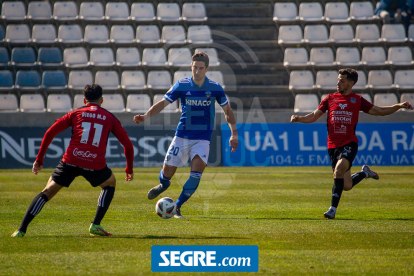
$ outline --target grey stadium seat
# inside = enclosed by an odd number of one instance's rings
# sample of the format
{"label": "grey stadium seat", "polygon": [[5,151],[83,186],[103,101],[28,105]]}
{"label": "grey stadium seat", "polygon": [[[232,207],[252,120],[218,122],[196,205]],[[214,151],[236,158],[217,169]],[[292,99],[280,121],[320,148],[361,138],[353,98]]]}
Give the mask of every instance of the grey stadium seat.
{"label": "grey stadium seat", "polygon": [[209,58],[209,67],[213,67],[220,66],[220,62],[219,62],[217,50],[214,48],[196,48],[194,52],[194,53],[203,52],[207,54]]}
{"label": "grey stadium seat", "polygon": [[180,21],[182,20],[180,6],[176,3],[159,3],[157,7],[157,17],[158,21],[163,22],[175,23]]}
{"label": "grey stadium seat", "polygon": [[186,22],[190,23],[199,22],[206,22],[208,18],[207,19],[205,7],[203,3],[184,3],[183,8],[182,15],[182,19]]}
{"label": "grey stadium seat", "polygon": [[100,2],[82,2],[80,6],[79,19],[84,22],[87,23],[96,23],[101,22],[105,20],[103,4]]}
{"label": "grey stadium seat", "polygon": [[20,98],[20,111],[23,112],[33,112],[38,113],[47,111],[46,110],[45,105],[43,97],[39,94],[22,94]]}
{"label": "grey stadium seat", "polygon": [[177,71],[174,73],[174,77],[173,84],[174,84],[179,80],[185,78],[192,77],[192,72],[190,71]]}
{"label": "grey stadium seat", "polygon": [[185,30],[183,26],[178,26],[174,25],[172,26],[164,26],[162,29],[161,42],[165,44],[172,45],[183,45],[187,43]]}
{"label": "grey stadium seat", "polygon": [[102,88],[104,92],[114,92],[118,91],[120,87],[119,82],[119,77],[117,72],[115,71],[97,71],[95,77],[95,83],[100,85]]}
{"label": "grey stadium seat", "polygon": [[137,48],[135,47],[131,47],[127,48],[118,48],[116,54],[116,65],[121,68],[126,69],[132,69],[141,66],[141,59],[140,54]]}
{"label": "grey stadium seat", "polygon": [[143,50],[142,64],[143,66],[154,67],[164,67],[168,65],[167,62],[165,50],[162,48],[147,48]]}
{"label": "grey stadium seat", "polygon": [[90,65],[95,67],[95,69],[104,69],[104,68],[108,69],[114,66],[115,66],[116,63],[114,59],[114,55],[112,49],[110,48],[105,47],[101,48],[92,48],[90,54]]}
{"label": "grey stadium seat", "polygon": [[188,29],[188,43],[193,44],[212,44],[213,42],[210,26],[190,26]]}
{"label": "grey stadium seat", "polygon": [[360,44],[377,44],[381,41],[380,39],[380,35],[379,30],[377,25],[373,24],[361,24],[356,26],[356,33],[354,41]]}
{"label": "grey stadium seat", "polygon": [[127,22],[129,19],[129,7],[127,3],[123,2],[109,2],[106,4],[105,19],[111,22]]}
{"label": "grey stadium seat", "polygon": [[73,21],[77,20],[78,15],[76,3],[72,1],[56,1],[54,5],[53,16],[54,20],[59,21]]}
{"label": "grey stadium seat", "polygon": [[111,27],[110,42],[118,46],[125,45],[131,45],[134,43],[135,39],[134,34],[134,30],[132,26],[126,25],[115,25]]}
{"label": "grey stadium seat", "polygon": [[374,14],[374,9],[371,1],[364,1],[362,2],[352,2],[350,6],[350,14],[351,20],[364,22],[376,20],[377,18]]}
{"label": "grey stadium seat", "polygon": [[89,71],[83,70],[81,71],[72,71],[69,73],[68,86],[69,89],[75,91],[83,91],[85,86],[89,84],[93,84],[93,77],[91,72]]}
{"label": "grey stadium seat", "polygon": [[325,18],[326,22],[331,23],[336,23],[336,24],[340,23],[344,24],[350,21],[349,15],[348,6],[346,3],[338,2],[327,2],[325,6]]}
{"label": "grey stadium seat", "polygon": [[414,88],[414,70],[399,70],[395,72],[394,87],[395,88],[399,90],[403,90],[412,91]]}
{"label": "grey stadium seat", "polygon": [[146,87],[146,81],[144,73],[141,71],[123,71],[121,78],[121,86],[122,90],[127,91],[133,91],[144,90]]}
{"label": "grey stadium seat", "polygon": [[17,112],[19,111],[17,98],[15,94],[0,94],[0,113],[11,112]]}
{"label": "grey stadium seat", "polygon": [[128,95],[127,100],[126,112],[137,113],[143,113],[147,111],[151,106],[151,100],[149,95],[145,94],[132,94]]}
{"label": "grey stadium seat", "polygon": [[49,2],[43,1],[34,1],[29,3],[28,8],[28,13],[26,17],[27,19],[35,22],[42,21],[49,21],[53,18],[52,16],[52,12],[51,7]]}
{"label": "grey stadium seat", "polygon": [[338,72],[333,70],[322,70],[317,72],[316,79],[316,83],[315,87],[320,90],[325,91],[335,91],[337,90]]}
{"label": "grey stadium seat", "polygon": [[403,43],[409,40],[407,39],[406,35],[405,28],[403,24],[384,24],[382,27],[381,37],[381,41],[387,44],[398,43]]}
{"label": "grey stadium seat", "polygon": [[365,66],[371,66],[377,67],[384,66],[386,63],[386,55],[385,51],[383,47],[364,47],[362,51],[362,55],[361,64]]}
{"label": "grey stadium seat", "polygon": [[389,90],[393,88],[393,79],[390,71],[388,70],[371,70],[368,75],[368,88],[369,88],[373,90]]}
{"label": "grey stadium seat", "polygon": [[297,10],[297,6],[295,3],[289,2],[283,2],[281,3],[275,3],[274,5],[273,20],[276,24],[286,23],[284,24],[291,24],[296,22],[297,17],[298,13]]}
{"label": "grey stadium seat", "polygon": [[40,46],[45,45],[52,45],[57,42],[56,31],[54,25],[50,24],[37,24],[33,26],[32,33],[32,37],[31,42],[36,44]]}
{"label": "grey stadium seat", "polygon": [[108,33],[108,29],[107,26],[101,25],[88,25],[85,27],[84,42],[88,43],[92,45],[102,45],[106,44],[110,42]]}
{"label": "grey stadium seat", "polygon": [[70,97],[68,94],[49,94],[47,100],[47,111],[50,112],[62,112],[66,113],[72,110],[72,105]]}
{"label": "grey stadium seat", "polygon": [[407,46],[403,47],[390,47],[388,51],[388,59],[386,63],[389,65],[398,66],[409,66],[413,64],[412,54],[411,49]]}
{"label": "grey stadium seat", "polygon": [[367,89],[367,79],[364,71],[360,70],[362,71],[358,71],[358,80],[356,84],[352,87],[352,91],[353,90],[358,92],[356,93],[361,93],[357,91],[362,91],[363,91]]}
{"label": "grey stadium seat", "polygon": [[293,91],[294,92],[308,92],[313,90],[314,84],[314,80],[313,75],[311,71],[292,71],[290,74],[289,86],[289,90]]}
{"label": "grey stadium seat", "polygon": [[354,43],[354,33],[353,29],[351,25],[346,24],[344,25],[332,25],[330,29],[330,33],[329,42],[335,44],[344,44],[349,45],[353,43]]}
{"label": "grey stadium seat", "polygon": [[78,25],[72,24],[74,25],[62,25],[59,27],[58,34],[58,42],[67,45],[81,44],[83,41],[82,30],[80,26]]}
{"label": "grey stadium seat", "polygon": [[322,22],[326,19],[323,15],[323,11],[322,6],[320,2],[304,2],[300,4],[299,9],[299,13],[298,17],[299,21],[300,21],[307,23],[311,23],[309,22],[316,23]]}
{"label": "grey stadium seat", "polygon": [[157,90],[163,90],[167,91],[172,85],[171,75],[169,71],[163,70],[154,70],[156,71],[151,71],[148,73],[147,86],[148,89]]}
{"label": "grey stadium seat", "polygon": [[152,22],[156,20],[156,18],[153,4],[151,3],[133,3],[131,7],[131,20],[137,22]]}
{"label": "grey stadium seat", "polygon": [[66,67],[74,69],[75,68],[85,68],[89,67],[89,61],[87,53],[85,48],[81,47],[77,47],[73,48],[65,48],[63,56],[64,56],[63,61]]}
{"label": "grey stadium seat", "polygon": [[279,29],[278,40],[278,44],[282,45],[280,46],[285,46],[301,44],[303,39],[302,28],[298,25],[288,25],[284,26],[281,26]]}
{"label": "grey stadium seat", "polygon": [[154,25],[140,25],[137,27],[136,36],[136,43],[145,45],[148,44],[159,44],[161,40],[160,37],[160,32],[158,27]]}
{"label": "grey stadium seat", "polygon": [[378,93],[374,95],[374,102],[373,104],[377,106],[391,106],[398,103],[398,99],[396,95],[393,93]]}
{"label": "grey stadium seat", "polygon": [[310,56],[309,65],[319,68],[325,67],[327,68],[331,68],[334,64],[335,66],[334,58],[334,54],[331,48],[329,47],[315,47],[311,49]]}
{"label": "grey stadium seat", "polygon": [[104,98],[102,105],[102,108],[106,109],[111,112],[118,113],[126,112],[125,111],[125,105],[124,100],[122,95],[118,94],[106,94],[105,93]]}
{"label": "grey stadium seat", "polygon": [[[178,101],[174,101],[174,102],[166,106],[161,112],[162,113],[173,113],[178,111]],[[153,104],[154,104],[160,101],[164,98],[164,94],[156,94],[155,96],[154,94]]]}
{"label": "grey stadium seat", "polygon": [[3,21],[14,22],[20,22],[24,20],[26,16],[26,9],[24,3],[21,1],[4,1],[2,5],[1,14],[1,18]]}
{"label": "grey stadium seat", "polygon": [[342,67],[355,67],[360,65],[360,60],[361,62],[359,49],[355,47],[339,47],[337,48],[336,57],[336,65]]}
{"label": "grey stadium seat", "polygon": [[[191,65],[191,54],[190,49],[186,48],[170,48],[168,56],[168,65],[171,67],[178,67],[176,68],[182,67],[189,68]],[[210,55],[209,58],[211,60]]]}
{"label": "grey stadium seat", "polygon": [[308,55],[306,48],[286,48],[284,52],[284,60],[283,64],[286,68],[290,69],[294,69],[305,68],[307,65],[309,60]]}
{"label": "grey stadium seat", "polygon": [[326,25],[321,24],[319,25],[306,25],[304,31],[304,39],[301,41],[303,42],[313,46],[314,45],[326,45],[329,41],[328,30],[326,26]]}
{"label": "grey stadium seat", "polygon": [[30,41],[30,31],[28,26],[24,24],[8,24],[6,30],[5,42],[9,44],[18,45],[27,45]]}
{"label": "grey stadium seat", "polygon": [[299,94],[295,96],[294,112],[296,113],[301,112],[312,112],[316,110],[319,104],[317,96],[314,94]]}

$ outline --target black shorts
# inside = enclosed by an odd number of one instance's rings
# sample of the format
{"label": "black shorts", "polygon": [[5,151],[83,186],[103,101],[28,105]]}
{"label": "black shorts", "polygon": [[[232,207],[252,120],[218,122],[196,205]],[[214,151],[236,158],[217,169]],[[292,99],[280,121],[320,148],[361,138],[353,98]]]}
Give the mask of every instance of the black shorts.
{"label": "black shorts", "polygon": [[358,150],[358,145],[356,142],[352,142],[350,143],[338,148],[328,149],[328,155],[329,153],[332,169],[334,170],[338,161],[342,158],[344,158],[348,160],[350,164],[350,165],[347,171],[352,167],[352,164],[357,154]]}
{"label": "black shorts", "polygon": [[93,187],[97,187],[103,183],[111,177],[112,173],[111,169],[106,166],[100,170],[91,170],[84,168],[64,163],[61,159],[58,165],[53,172],[51,177],[53,181],[62,186],[67,187],[72,183],[75,178],[79,176],[83,176]]}

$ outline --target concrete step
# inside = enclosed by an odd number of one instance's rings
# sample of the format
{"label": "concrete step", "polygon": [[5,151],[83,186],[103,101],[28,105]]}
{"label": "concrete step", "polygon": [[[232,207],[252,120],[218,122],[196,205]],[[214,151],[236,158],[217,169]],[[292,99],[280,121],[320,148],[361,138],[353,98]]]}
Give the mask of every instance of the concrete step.
{"label": "concrete step", "polygon": [[214,43],[213,47],[220,49],[222,49],[218,46],[221,46],[229,48],[235,51],[249,49],[255,50],[274,49],[281,49],[280,45],[278,44],[277,39],[271,40],[267,39],[259,40],[241,40],[236,37],[236,39],[232,39],[233,36],[230,33],[230,36],[224,36],[218,37],[215,41],[214,39]]}
{"label": "concrete step", "polygon": [[269,26],[273,26],[275,25],[272,18],[264,17],[229,17],[231,18],[223,17],[225,18],[219,17],[215,17],[217,18],[209,18],[207,24],[211,27],[213,27],[217,25],[238,26],[243,25],[250,25],[248,26],[256,25],[265,26],[265,25]]}
{"label": "concrete step", "polygon": [[247,18],[251,17],[262,18],[264,17],[271,18],[273,14],[273,8],[271,3],[230,3],[205,3],[206,9],[207,14],[209,18],[220,18],[243,17]]}
{"label": "concrete step", "polygon": [[283,51],[279,48],[275,49],[253,50],[254,49],[246,50],[241,50],[235,51],[230,48],[233,51],[228,51],[225,49],[219,49],[218,51],[219,59],[227,63],[240,63],[241,60],[245,63],[258,63],[256,62],[265,63],[283,63],[283,59],[284,55]]}
{"label": "concrete step", "polygon": [[212,36],[214,41],[219,40],[232,40],[231,35],[241,40],[277,40],[278,36],[278,32],[275,26],[223,26],[217,25],[215,26],[211,26],[212,32]]}
{"label": "concrete step", "polygon": [[[244,75],[238,74],[236,76],[237,86],[244,85],[288,85],[288,82],[289,78],[286,71],[282,71],[277,74],[242,74]],[[231,84],[230,79],[227,83],[226,81],[226,75],[225,74],[224,79],[225,84]],[[234,77],[232,74],[231,78],[233,79]]]}

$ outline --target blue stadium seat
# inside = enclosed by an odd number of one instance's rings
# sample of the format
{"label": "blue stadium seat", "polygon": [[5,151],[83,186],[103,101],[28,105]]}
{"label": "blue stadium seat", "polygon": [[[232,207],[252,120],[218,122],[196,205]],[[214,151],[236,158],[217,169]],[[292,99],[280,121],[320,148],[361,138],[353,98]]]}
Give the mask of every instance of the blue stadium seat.
{"label": "blue stadium seat", "polygon": [[63,91],[67,89],[67,84],[65,74],[63,71],[44,71],[42,77],[42,83],[41,88],[46,90],[47,92],[50,91],[58,91],[65,92]]}
{"label": "blue stadium seat", "polygon": [[22,91],[34,92],[40,89],[42,87],[40,86],[41,82],[40,77],[38,72],[36,71],[22,71],[22,70],[17,72],[16,77],[16,83],[15,87],[17,90]]}
{"label": "blue stadium seat", "polygon": [[37,65],[41,67],[48,68],[57,68],[63,66],[62,55],[61,50],[58,48],[45,48],[43,47],[39,49],[38,54],[38,60]]}
{"label": "blue stadium seat", "polygon": [[11,60],[10,65],[16,68],[24,68],[28,69],[32,68],[36,66],[36,59],[35,52],[33,48],[25,47],[14,47],[12,51]]}
{"label": "blue stadium seat", "polygon": [[7,70],[0,70],[0,91],[12,91],[14,88],[13,76],[11,72]]}
{"label": "blue stadium seat", "polygon": [[0,68],[6,68],[9,64],[10,61],[9,54],[6,48],[2,47],[1,49],[0,47]]}

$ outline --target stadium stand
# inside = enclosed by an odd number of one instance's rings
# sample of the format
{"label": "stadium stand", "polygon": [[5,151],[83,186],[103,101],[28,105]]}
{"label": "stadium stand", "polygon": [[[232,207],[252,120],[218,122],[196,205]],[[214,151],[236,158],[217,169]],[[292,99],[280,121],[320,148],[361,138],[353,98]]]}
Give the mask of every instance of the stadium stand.
{"label": "stadium stand", "polygon": [[29,95],[31,94],[22,94],[20,98],[20,111],[23,112],[46,112],[45,104],[44,101],[43,97],[39,94]]}
{"label": "stadium stand", "polygon": [[304,48],[287,48],[284,53],[284,61],[283,65],[288,69],[305,69],[308,63],[308,53],[306,49]]}
{"label": "stadium stand", "polygon": [[188,48],[171,48],[170,50],[169,48],[168,59],[168,65],[169,67],[182,68],[190,68],[191,64],[191,58],[192,54]]}
{"label": "stadium stand", "polygon": [[97,71],[95,77],[95,83],[99,84],[102,88],[105,94],[106,93],[113,93],[118,92],[119,88],[120,88],[119,79],[118,73],[115,71]]}
{"label": "stadium stand", "polygon": [[156,20],[155,12],[153,4],[149,3],[133,3],[131,7],[131,20],[137,23],[150,23]]}
{"label": "stadium stand", "polygon": [[54,3],[53,14],[53,19],[58,22],[76,21],[78,16],[77,7],[76,8],[76,3],[72,1],[57,1]]}
{"label": "stadium stand", "polygon": [[87,53],[85,48],[81,47],[76,47],[74,48],[67,48],[64,50],[63,59],[64,64],[66,68],[71,69],[85,69],[89,67],[89,61]]}
{"label": "stadium stand", "polygon": [[190,26],[188,29],[188,43],[197,45],[209,45],[213,43],[213,41],[211,31],[209,27],[207,26]]}
{"label": "stadium stand", "polygon": [[309,65],[316,69],[324,69],[322,68],[328,69],[332,68],[335,64],[334,59],[334,54],[331,48],[329,47],[316,47],[311,49],[310,56]]}
{"label": "stadium stand", "polygon": [[49,94],[47,98],[47,112],[59,112],[66,113],[72,110],[72,105],[70,96],[67,94]]}
{"label": "stadium stand", "polygon": [[111,112],[117,113],[121,112],[125,112],[125,104],[122,95],[118,94],[106,94],[105,93],[103,102],[101,106]]}
{"label": "stadium stand", "polygon": [[21,70],[17,72],[16,76],[16,80],[15,89],[19,91],[20,93],[23,92],[35,92],[41,89],[41,80],[38,71],[25,71]]}
{"label": "stadium stand", "polygon": [[16,95],[12,94],[1,94],[0,97],[0,113],[5,112],[19,112],[18,103]]}
{"label": "stadium stand", "polygon": [[388,59],[386,63],[389,65],[396,66],[411,66],[413,63],[412,54],[411,49],[407,46],[403,46],[405,47],[390,47],[388,51]]}
{"label": "stadium stand", "polygon": [[202,23],[207,21],[208,17],[207,18],[205,7],[203,3],[184,3],[183,5],[182,16],[182,20],[187,23]]}
{"label": "stadium stand", "polygon": [[182,20],[180,7],[178,3],[159,3],[157,7],[157,20],[161,22],[162,23],[176,23],[181,21]]}
{"label": "stadium stand", "polygon": [[293,92],[311,92],[314,86],[314,79],[313,75],[311,71],[292,71],[290,74],[289,89]]}
{"label": "stadium stand", "polygon": [[1,19],[4,21],[11,22],[18,22],[23,21],[26,17],[26,10],[25,6],[23,2],[15,1],[4,1],[2,5],[1,15]]}
{"label": "stadium stand", "polygon": [[286,3],[275,3],[274,6],[273,20],[276,24],[277,26],[281,24],[292,24],[296,22],[298,13],[297,11],[297,7],[295,3],[290,3],[284,2]]}
{"label": "stadium stand", "polygon": [[95,70],[108,70],[113,69],[113,68],[116,64],[113,52],[111,48],[105,48],[107,47],[103,48],[92,48],[90,54],[90,65],[94,67]]}
{"label": "stadium stand", "polygon": [[157,91],[161,92],[161,91],[165,92],[166,91],[170,88],[172,84],[171,75],[169,71],[163,70],[153,70],[155,71],[150,71],[148,74],[147,85],[147,89],[157,92]]}
{"label": "stadium stand", "polygon": [[336,57],[336,65],[339,67],[358,67],[360,64],[360,53],[357,47],[339,47],[337,48]]}
{"label": "stadium stand", "polygon": [[137,48],[131,47],[127,48],[118,48],[116,54],[116,66],[121,69],[135,69],[141,66],[141,59],[140,54]]}
{"label": "stadium stand", "polygon": [[386,55],[385,51],[383,47],[364,47],[362,51],[362,55],[361,64],[367,67],[383,67],[386,63]]}
{"label": "stadium stand", "polygon": [[[372,90],[383,91],[387,91],[392,89],[393,79],[390,71],[388,70],[370,70],[368,76],[368,82],[367,87]],[[375,103],[375,98],[374,101]]]}
{"label": "stadium stand", "polygon": [[63,71],[44,71],[42,77],[42,83],[41,88],[45,90],[45,92],[49,93],[50,92],[64,92],[67,88],[67,83],[65,75]]}
{"label": "stadium stand", "polygon": [[346,3],[336,2],[330,2],[325,4],[325,18],[326,22],[333,24],[335,23],[338,24],[344,24],[349,22],[350,20],[349,14],[348,7]]}
{"label": "stadium stand", "polygon": [[295,102],[294,111],[295,113],[302,112],[312,112],[317,109],[317,108],[319,104],[318,97],[314,94],[299,94],[295,96]]}
{"label": "stadium stand", "polygon": [[117,23],[126,23],[129,19],[129,8],[127,4],[128,3],[120,2],[108,2],[106,5],[105,15],[105,19],[110,22],[112,23],[116,22]]}
{"label": "stadium stand", "polygon": [[115,25],[111,27],[110,42],[116,45],[117,46],[129,46],[133,44],[135,40],[134,34],[134,30],[132,26],[124,25]]}
{"label": "stadium stand", "polygon": [[62,54],[60,49],[58,48],[45,48],[43,47],[39,49],[38,54],[37,66],[38,66],[42,69],[58,69],[62,67],[63,65]]}
{"label": "stadium stand", "polygon": [[96,23],[103,22],[101,21],[105,20],[103,3],[99,2],[84,2],[80,4],[79,20],[81,20],[84,24],[87,23],[92,23],[90,24]]}
{"label": "stadium stand", "polygon": [[306,25],[304,29],[304,39],[301,41],[309,46],[320,46],[325,45],[329,42],[328,31],[327,27],[322,24],[318,24],[320,25]]}
{"label": "stadium stand", "polygon": [[154,44],[156,45],[160,43],[161,41],[159,28],[157,26],[151,25],[140,25],[137,27],[136,36],[136,43],[144,45]]}
{"label": "stadium stand", "polygon": [[49,2],[43,1],[34,1],[29,3],[28,8],[28,12],[26,18],[28,20],[35,22],[48,22],[53,19],[52,14],[52,10]]}
{"label": "stadium stand", "polygon": [[334,70],[322,70],[317,72],[316,76],[316,80],[315,89],[325,92],[331,92],[336,90],[337,86],[337,82],[338,72]]}
{"label": "stadium stand", "polygon": [[398,103],[398,99],[396,95],[393,93],[376,93],[374,97],[374,103],[372,104],[379,106],[391,106]]}
{"label": "stadium stand", "polygon": [[299,9],[298,21],[304,23],[322,23],[325,19],[324,15],[323,17],[323,12],[321,3],[317,2],[305,2],[300,4]]}
{"label": "stadium stand", "polygon": [[56,43],[57,39],[55,26],[51,24],[37,24],[33,26],[32,33],[31,43],[33,44],[37,44],[39,46],[43,46],[43,45],[47,46],[51,46]]}
{"label": "stadium stand", "polygon": [[129,94],[127,98],[126,112],[135,113],[142,113],[147,111],[151,106],[151,100],[148,94]]}
{"label": "stadium stand", "polygon": [[354,32],[352,26],[347,24],[343,24],[345,25],[332,25],[330,29],[330,33],[329,42],[333,44],[334,45],[339,45],[339,44],[348,46],[353,43],[354,43]]}
{"label": "stadium stand", "polygon": [[69,73],[68,84],[68,88],[74,93],[83,91],[85,86],[88,84],[94,83],[92,73],[89,71],[82,71],[76,70],[78,71],[72,71]]}
{"label": "stadium stand", "polygon": [[65,46],[77,46],[81,45],[82,42],[83,44],[83,39],[81,27],[78,25],[60,25],[59,29],[58,30],[58,42],[64,45]]}
{"label": "stadium stand", "polygon": [[14,49],[13,47],[11,58],[10,65],[17,69],[31,69],[36,66],[36,58],[34,49],[29,47],[15,47]]}
{"label": "stadium stand", "polygon": [[123,71],[121,78],[121,86],[122,90],[128,92],[141,91],[145,89],[146,87],[146,81],[144,73],[141,71]]}
{"label": "stadium stand", "polygon": [[414,70],[399,70],[395,72],[394,84],[393,87],[399,91],[412,91],[414,88]]}

